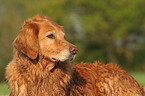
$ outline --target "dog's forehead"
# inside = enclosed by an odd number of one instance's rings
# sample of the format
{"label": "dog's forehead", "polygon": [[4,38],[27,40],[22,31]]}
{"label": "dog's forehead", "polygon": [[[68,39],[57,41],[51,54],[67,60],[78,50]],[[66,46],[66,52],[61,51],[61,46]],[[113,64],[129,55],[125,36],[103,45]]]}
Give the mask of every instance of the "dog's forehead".
{"label": "dog's forehead", "polygon": [[46,36],[50,34],[50,33],[57,34],[57,36],[64,37],[65,35],[64,31],[62,27],[55,23],[49,22],[45,21],[47,22],[39,23],[39,34],[40,38],[44,38],[44,36]]}
{"label": "dog's forehead", "polygon": [[56,23],[53,24],[49,22],[47,22],[41,25],[42,26],[40,30],[43,30],[45,32],[53,31],[62,32],[64,33],[64,31],[62,27],[57,24],[56,26]]}

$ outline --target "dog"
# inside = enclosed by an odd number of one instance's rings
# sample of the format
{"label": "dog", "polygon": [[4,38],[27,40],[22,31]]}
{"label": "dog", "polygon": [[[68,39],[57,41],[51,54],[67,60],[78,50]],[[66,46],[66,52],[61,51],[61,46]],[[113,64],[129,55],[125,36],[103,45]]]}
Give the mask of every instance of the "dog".
{"label": "dog", "polygon": [[12,60],[6,68],[6,79],[8,80],[8,84],[10,89],[10,96],[144,96],[143,88],[138,82],[131,77],[128,73],[117,66],[111,63],[104,65],[103,63],[95,61],[94,63],[84,63],[72,64],[72,61],[75,57],[79,48],[65,40],[65,34],[63,28],[49,18],[45,16],[36,15],[32,18],[25,21],[18,35],[14,41],[14,55]]}

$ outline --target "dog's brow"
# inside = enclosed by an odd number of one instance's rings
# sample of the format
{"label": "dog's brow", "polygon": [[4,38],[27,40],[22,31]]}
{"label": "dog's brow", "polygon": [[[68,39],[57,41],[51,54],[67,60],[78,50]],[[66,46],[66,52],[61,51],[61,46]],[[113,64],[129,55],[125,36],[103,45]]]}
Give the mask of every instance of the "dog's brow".
{"label": "dog's brow", "polygon": [[46,29],[46,32],[55,31],[54,28],[50,27],[49,27],[47,31]]}
{"label": "dog's brow", "polygon": [[57,32],[54,30],[50,30],[45,32],[48,32],[45,34],[46,36],[50,34],[50,33],[53,34]]}
{"label": "dog's brow", "polygon": [[57,32],[54,30],[50,30],[46,31],[47,33],[45,34],[53,33]]}

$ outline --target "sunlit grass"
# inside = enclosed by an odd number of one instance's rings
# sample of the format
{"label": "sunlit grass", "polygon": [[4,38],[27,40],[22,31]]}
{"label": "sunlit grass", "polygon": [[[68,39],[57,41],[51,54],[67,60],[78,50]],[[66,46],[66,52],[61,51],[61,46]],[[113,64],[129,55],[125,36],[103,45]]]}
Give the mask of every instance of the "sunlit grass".
{"label": "sunlit grass", "polygon": [[130,73],[133,78],[134,76],[134,80],[135,78],[141,85],[145,86],[145,72],[132,72]]}
{"label": "sunlit grass", "polygon": [[7,83],[0,83],[0,95],[8,95],[10,91],[9,90]]}

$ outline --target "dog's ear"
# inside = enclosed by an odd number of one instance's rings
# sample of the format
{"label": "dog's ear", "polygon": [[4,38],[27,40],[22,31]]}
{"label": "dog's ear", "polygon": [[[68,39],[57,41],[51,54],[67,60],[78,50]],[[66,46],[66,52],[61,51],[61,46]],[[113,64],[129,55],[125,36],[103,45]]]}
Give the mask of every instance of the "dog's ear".
{"label": "dog's ear", "polygon": [[21,29],[19,33],[14,42],[14,47],[20,52],[21,52],[26,55],[30,58],[32,59],[36,59],[38,55],[39,52],[38,51],[39,48],[37,47],[39,47],[38,42],[38,28],[37,24],[33,23],[28,23],[30,24],[25,24]]}

